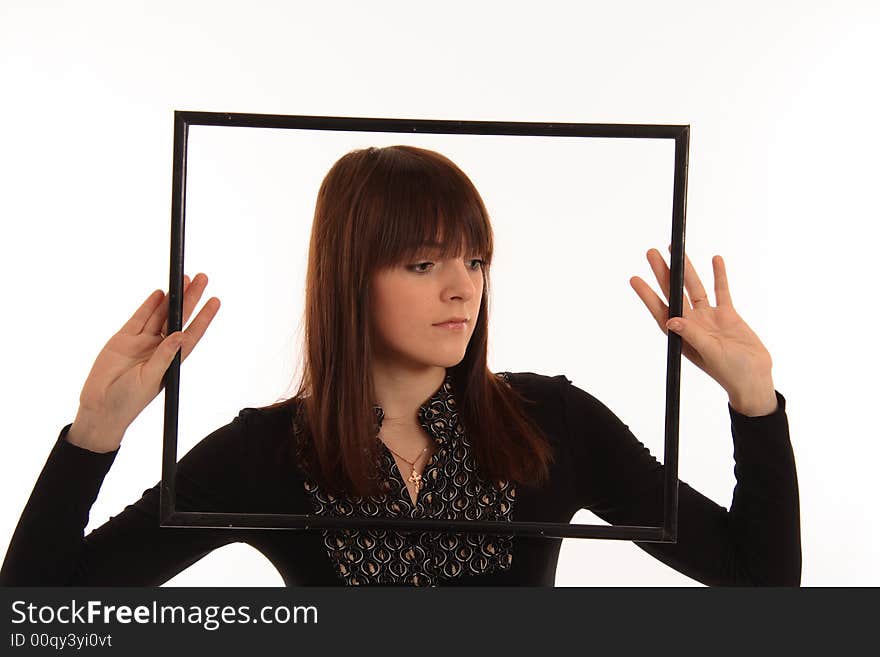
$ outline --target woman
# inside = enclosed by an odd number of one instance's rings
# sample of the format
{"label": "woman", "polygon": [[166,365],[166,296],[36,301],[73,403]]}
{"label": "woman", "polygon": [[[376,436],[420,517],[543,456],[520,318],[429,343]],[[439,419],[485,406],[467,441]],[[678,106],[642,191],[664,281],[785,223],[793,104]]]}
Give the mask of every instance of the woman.
{"label": "woman", "polygon": [[[180,510],[388,517],[568,522],[579,509],[587,508],[611,524],[661,524],[663,468],[607,407],[564,377],[487,370],[489,272],[493,253],[492,232],[486,207],[468,177],[445,156],[409,145],[351,151],[334,164],[319,189],[310,244],[306,299],[304,368],[298,391],[288,400],[262,408],[249,408],[199,442],[178,464],[177,503]],[[0,574],[5,585],[159,585],[219,546],[238,541],[253,545],[274,563],[288,585],[553,585],[561,539],[414,531],[324,530],[319,533],[285,530],[231,530],[158,527],[159,484],[84,538],[89,511],[128,427],[161,389],[163,375],[180,347],[184,361],[200,341],[220,307],[213,296],[184,331],[164,336],[168,304],[159,290],[151,295],[101,351],[83,388],[76,420],[62,429],[17,526]],[[722,260],[713,258],[717,307],[711,307],[698,276],[687,260],[685,309],[678,329],[667,321],[669,309],[639,277],[630,282],[663,331],[669,328],[682,335],[684,355],[716,380],[729,394],[737,483],[729,512],[682,482],[679,488],[679,535],[677,544],[637,543],[639,547],[683,573],[706,584],[799,584],[801,564],[797,479],[782,395],[773,389],[770,354],[732,307]],[[207,286],[207,276],[185,278],[184,326]],[[669,298],[669,269],[653,248],[647,256],[664,294]]]}

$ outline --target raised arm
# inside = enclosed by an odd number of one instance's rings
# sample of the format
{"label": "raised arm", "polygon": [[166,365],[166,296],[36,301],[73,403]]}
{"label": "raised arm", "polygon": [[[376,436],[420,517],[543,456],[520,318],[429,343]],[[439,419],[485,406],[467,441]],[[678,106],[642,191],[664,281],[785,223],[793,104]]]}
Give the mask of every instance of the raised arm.
{"label": "raised arm", "polygon": [[[74,423],[64,427],[52,449],[14,532],[0,575],[0,582],[8,585],[122,584],[139,585],[160,584],[218,546],[240,539],[226,531],[181,528],[158,529],[158,484],[87,537],[83,536],[91,508],[129,426],[163,389],[163,376],[178,352],[183,363],[199,342],[219,309],[219,299],[211,298],[185,330],[165,336],[169,309],[167,297],[160,290],[152,292],[98,354],[80,394],[80,405]],[[242,471],[245,424],[242,415],[205,438],[179,462],[176,484],[179,508],[229,510],[233,499],[227,495],[228,490],[243,495]],[[191,282],[184,276],[183,323],[191,316],[207,285],[207,276],[200,274]]]}
{"label": "raised arm", "polygon": [[[785,409],[785,398],[776,390],[778,409],[769,415],[753,417],[741,415],[728,404],[733,439],[736,483],[729,511],[680,480],[679,486],[678,535],[676,544],[635,542],[640,548],[680,572],[706,585],[758,585],[799,586],[801,575],[801,551],[798,482]],[[576,494],[580,505],[613,525],[661,525],[663,516],[664,468],[616,415],[593,396],[568,382],[564,388],[565,415],[576,475]]]}
{"label": "raised arm", "polygon": [[[245,542],[246,531],[194,528],[159,528],[158,523],[159,484],[145,491],[142,497],[84,537],[91,507],[119,450],[99,454],[65,441],[70,424],[62,429],[39,476],[14,533],[0,572],[0,586],[116,585],[137,586],[158,586],[217,548],[232,542]],[[179,462],[176,480],[177,509],[232,512],[247,502],[245,495],[250,488],[244,466],[247,441],[246,409],[228,424],[211,433],[190,450]]]}

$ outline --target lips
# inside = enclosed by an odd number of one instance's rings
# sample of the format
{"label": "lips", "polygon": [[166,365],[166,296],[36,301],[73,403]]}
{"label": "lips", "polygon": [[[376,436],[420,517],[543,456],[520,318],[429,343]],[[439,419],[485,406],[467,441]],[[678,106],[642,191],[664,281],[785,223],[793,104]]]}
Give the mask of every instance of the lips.
{"label": "lips", "polygon": [[437,326],[452,323],[464,323],[470,321],[466,318],[462,317],[451,317],[439,323],[433,324]]}

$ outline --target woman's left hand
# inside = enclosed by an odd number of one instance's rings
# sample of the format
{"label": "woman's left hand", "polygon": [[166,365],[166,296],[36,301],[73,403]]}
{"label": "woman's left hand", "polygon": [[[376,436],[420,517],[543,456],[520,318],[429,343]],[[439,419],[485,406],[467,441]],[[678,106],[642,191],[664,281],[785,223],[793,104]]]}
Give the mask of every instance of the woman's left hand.
{"label": "woman's left hand", "polygon": [[[682,338],[682,354],[721,385],[728,394],[732,408],[745,415],[763,415],[773,413],[777,406],[776,395],[771,376],[772,358],[758,337],[739,315],[732,305],[724,262],[720,254],[712,258],[715,282],[714,286],[717,306],[712,307],[702,284],[686,254],[685,263],[682,317],[669,318],[669,308],[640,277],[631,277],[630,283],[665,334],[671,329]],[[659,251],[651,248],[647,253],[649,263],[667,300],[670,296],[670,270]]]}

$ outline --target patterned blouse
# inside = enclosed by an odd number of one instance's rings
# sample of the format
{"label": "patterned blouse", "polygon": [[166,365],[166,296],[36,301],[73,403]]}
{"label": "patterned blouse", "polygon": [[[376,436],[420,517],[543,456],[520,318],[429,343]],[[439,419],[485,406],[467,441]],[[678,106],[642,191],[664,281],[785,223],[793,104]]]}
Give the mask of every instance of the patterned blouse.
{"label": "patterned blouse", "polygon": [[[423,485],[414,506],[396,462],[387,448],[383,449],[381,465],[386,494],[382,496],[340,498],[322,490],[314,480],[307,479],[304,485],[317,515],[433,519],[453,519],[511,521],[516,491],[515,482],[502,482],[497,486],[478,478],[470,441],[460,421],[454,395],[451,375],[447,374],[444,383],[418,410],[420,426],[437,442],[437,449],[422,474]],[[368,529],[323,530],[324,543],[329,557],[346,584],[357,585],[372,583],[435,586],[442,580],[457,577],[463,574],[473,575],[508,569],[512,562],[512,536],[492,536],[443,532],[418,532]],[[376,404],[377,432],[381,427],[385,412]]]}

